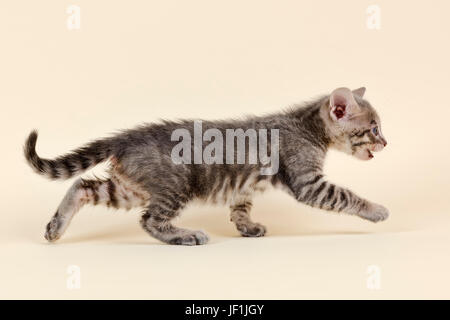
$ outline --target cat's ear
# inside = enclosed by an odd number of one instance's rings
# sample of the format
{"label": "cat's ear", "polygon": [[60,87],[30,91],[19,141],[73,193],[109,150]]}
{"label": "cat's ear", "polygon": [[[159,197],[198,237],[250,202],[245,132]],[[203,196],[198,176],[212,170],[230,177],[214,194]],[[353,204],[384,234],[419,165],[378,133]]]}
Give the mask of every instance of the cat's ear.
{"label": "cat's ear", "polygon": [[351,90],[347,88],[338,88],[333,91],[330,96],[330,115],[332,119],[336,121],[342,119],[349,119],[353,115],[359,112],[360,108],[355,99]]}
{"label": "cat's ear", "polygon": [[363,97],[366,90],[366,88],[365,87],[361,87],[352,91],[353,95],[355,95],[361,98]]}

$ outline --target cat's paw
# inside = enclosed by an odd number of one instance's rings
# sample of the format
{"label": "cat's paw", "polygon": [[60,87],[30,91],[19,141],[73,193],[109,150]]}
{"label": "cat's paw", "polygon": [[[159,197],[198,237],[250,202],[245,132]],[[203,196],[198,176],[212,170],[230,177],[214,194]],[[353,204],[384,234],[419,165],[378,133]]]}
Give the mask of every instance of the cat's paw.
{"label": "cat's paw", "polygon": [[389,212],[384,206],[370,203],[365,210],[363,210],[358,214],[361,218],[374,222],[374,223],[386,220],[389,216]]}
{"label": "cat's paw", "polygon": [[61,236],[60,232],[59,234],[60,227],[60,223],[58,219],[54,217],[53,217],[47,225],[46,227],[46,231],[44,236],[47,241],[52,242],[58,240]]}
{"label": "cat's paw", "polygon": [[241,224],[237,225],[237,228],[241,235],[245,237],[260,237],[265,235],[267,231],[266,227],[258,223],[247,223],[245,224]]}
{"label": "cat's paw", "polygon": [[193,232],[188,232],[184,234],[176,236],[168,241],[169,244],[180,245],[187,245],[191,246],[196,245],[201,245],[206,244],[209,240],[209,238],[207,234],[202,231],[191,231]]}

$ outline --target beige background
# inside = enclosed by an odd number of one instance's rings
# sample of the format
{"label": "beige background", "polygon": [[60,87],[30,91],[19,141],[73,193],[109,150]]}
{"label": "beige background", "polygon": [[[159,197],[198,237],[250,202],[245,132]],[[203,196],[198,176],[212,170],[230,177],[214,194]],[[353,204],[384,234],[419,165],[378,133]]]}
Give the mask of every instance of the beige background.
{"label": "beige background", "polygon": [[[1,1],[0,6],[0,105],[2,109],[1,201],[0,228],[0,298],[193,298],[450,298],[449,135],[450,26],[449,1],[83,1]],[[53,157],[114,130],[161,118],[194,117],[212,119],[270,112],[330,91],[339,86],[367,86],[367,97],[378,110],[389,145],[370,162],[362,162],[341,154],[331,153],[325,166],[329,178],[390,209],[392,215],[388,221],[374,225],[357,218],[324,213],[297,203],[282,191],[272,191],[256,199],[253,217],[268,226],[269,236],[259,239],[240,238],[229,220],[227,207],[190,207],[178,221],[178,225],[205,229],[213,238],[209,245],[198,247],[177,247],[162,244],[147,235],[138,224],[138,212],[109,211],[100,207],[84,207],[60,242],[48,245],[43,238],[44,228],[72,181],[50,182],[32,173],[23,160],[21,147],[31,128],[39,128],[38,153],[43,156]],[[81,30],[69,31],[66,27],[66,9],[71,3],[81,6]],[[381,30],[368,30],[366,9],[372,3],[381,7]],[[69,291],[66,287],[68,265],[81,267],[81,289]],[[377,265],[381,271],[381,290],[369,290],[366,285],[369,265]]]}

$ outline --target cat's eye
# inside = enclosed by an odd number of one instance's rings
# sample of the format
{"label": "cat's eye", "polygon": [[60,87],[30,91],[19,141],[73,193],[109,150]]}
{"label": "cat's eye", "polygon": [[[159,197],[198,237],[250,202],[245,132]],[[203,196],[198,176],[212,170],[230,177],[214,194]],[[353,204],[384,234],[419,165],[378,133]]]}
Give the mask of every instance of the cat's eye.
{"label": "cat's eye", "polygon": [[378,135],[378,127],[373,127],[372,129],[372,133],[376,136]]}

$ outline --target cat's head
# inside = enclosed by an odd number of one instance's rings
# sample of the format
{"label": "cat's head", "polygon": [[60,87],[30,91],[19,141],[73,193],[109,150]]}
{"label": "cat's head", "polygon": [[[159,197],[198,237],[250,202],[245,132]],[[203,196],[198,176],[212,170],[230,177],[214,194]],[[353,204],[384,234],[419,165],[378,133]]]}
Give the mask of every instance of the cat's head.
{"label": "cat's head", "polygon": [[380,151],[388,144],[382,133],[380,120],[374,108],[363,97],[366,89],[363,87],[352,91],[347,88],[339,88],[333,91],[327,101],[329,115],[331,119],[330,125],[335,138],[333,142],[333,146],[340,150],[352,155],[363,160],[368,160],[373,158],[373,152]]}

